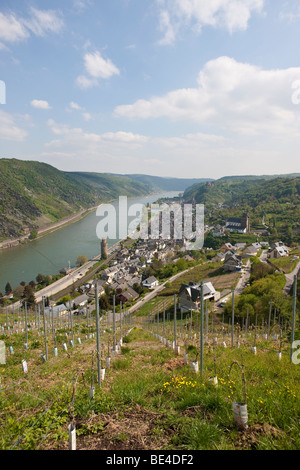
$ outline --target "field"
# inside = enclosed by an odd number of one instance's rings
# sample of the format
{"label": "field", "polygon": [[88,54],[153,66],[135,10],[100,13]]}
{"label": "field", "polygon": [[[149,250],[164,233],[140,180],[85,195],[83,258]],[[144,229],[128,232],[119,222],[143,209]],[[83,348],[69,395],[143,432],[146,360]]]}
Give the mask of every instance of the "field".
{"label": "field", "polygon": [[[46,327],[46,339],[42,323],[32,314],[27,318],[29,329],[24,323],[24,317],[9,319],[3,314],[1,321],[0,339],[5,342],[7,352],[6,363],[0,366],[1,385],[0,394],[0,449],[5,450],[69,450],[69,425],[73,424],[76,431],[76,449],[81,450],[260,450],[298,450],[300,446],[299,421],[299,365],[290,358],[289,332],[283,329],[281,338],[277,334],[280,330],[274,325],[266,338],[266,330],[247,325],[234,329],[233,344],[231,327],[209,312],[205,315],[203,355],[200,346],[200,313],[178,315],[175,322],[171,303],[162,317],[162,300],[140,316],[127,316],[114,324],[105,317],[100,321],[99,352],[97,354],[97,336],[95,317],[48,319]],[[248,416],[247,429],[238,428],[232,409],[233,402],[246,403]],[[104,378],[98,377],[98,360],[100,356],[99,368],[106,370]],[[199,363],[199,372],[192,371],[191,360]],[[22,370],[22,360],[26,360],[28,371]],[[210,380],[217,376],[216,386]],[[110,356],[110,363],[106,364],[106,356]],[[255,354],[252,349],[254,344],[257,349]],[[282,354],[279,360],[278,351]]]}
{"label": "field", "polygon": [[292,272],[296,267],[299,262],[300,250],[298,249],[293,249],[289,254],[289,255],[282,258],[276,259],[269,259],[270,264],[272,265],[283,273],[287,274]]}
{"label": "field", "polygon": [[190,282],[200,282],[200,280],[213,282],[216,289],[221,291],[228,288],[232,289],[236,284],[241,273],[236,272],[225,274],[222,271],[222,263],[213,262],[209,261],[202,264],[199,264],[192,268],[187,272],[180,275],[173,281],[167,284],[163,292],[163,296],[173,295],[179,291],[181,284],[185,283],[187,284]]}

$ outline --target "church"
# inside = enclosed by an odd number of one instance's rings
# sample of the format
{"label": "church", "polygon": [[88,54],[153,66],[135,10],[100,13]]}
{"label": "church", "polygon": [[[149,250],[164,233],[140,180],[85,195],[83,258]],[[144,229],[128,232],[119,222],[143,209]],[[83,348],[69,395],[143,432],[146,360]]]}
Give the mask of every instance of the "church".
{"label": "church", "polygon": [[250,232],[250,217],[248,213],[244,213],[242,217],[240,218],[231,218],[227,219],[225,227],[225,230],[228,230],[229,232],[248,233]]}

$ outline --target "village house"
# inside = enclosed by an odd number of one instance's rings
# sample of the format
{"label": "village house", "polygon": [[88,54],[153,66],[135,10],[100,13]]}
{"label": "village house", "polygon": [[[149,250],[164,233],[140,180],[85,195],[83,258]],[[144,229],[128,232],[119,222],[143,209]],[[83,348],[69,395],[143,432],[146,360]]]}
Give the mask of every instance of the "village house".
{"label": "village house", "polygon": [[223,236],[225,235],[224,231],[224,227],[218,224],[218,225],[215,226],[212,230],[212,234],[214,238],[224,237]]}
{"label": "village house", "polygon": [[71,273],[72,273],[72,269],[69,267],[66,267],[62,268],[59,272],[60,274],[67,275]]}
{"label": "village house", "polygon": [[117,297],[117,298],[120,302],[124,303],[136,300],[139,296],[140,295],[131,288],[129,288],[124,291],[120,292]]}
{"label": "village house", "polygon": [[105,269],[101,274],[101,279],[102,279],[108,283],[111,283],[113,279],[114,279],[116,274],[119,272],[119,268],[117,266],[113,266],[113,267]]}
{"label": "village house", "polygon": [[88,307],[88,303],[90,299],[91,298],[87,295],[83,295],[81,296],[76,298],[72,301],[73,303],[72,309],[73,308],[78,310],[78,314],[84,314],[86,310]]}
{"label": "village house", "polygon": [[73,306],[81,307],[85,306],[88,302],[90,297],[86,294],[83,294],[73,299]]}
{"label": "village house", "polygon": [[53,317],[57,318],[65,315],[68,313],[68,309],[66,305],[64,304],[48,307],[45,307],[44,313],[45,311],[45,316],[51,317],[53,314]]}
{"label": "village house", "polygon": [[141,285],[142,281],[142,275],[140,275],[132,277],[128,280],[127,281],[129,287],[133,287],[135,284],[140,285]]}
{"label": "village house", "polygon": [[216,262],[221,262],[225,260],[225,253],[221,252],[222,253],[217,253],[212,259],[211,261]]}
{"label": "village house", "polygon": [[268,258],[280,258],[286,256],[288,256],[289,252],[289,248],[285,246],[283,242],[281,240],[280,242],[276,242],[272,243],[269,249],[268,254]]}
{"label": "village house", "polygon": [[225,258],[225,260],[223,264],[223,271],[226,272],[231,272],[236,271],[236,270],[241,268],[242,264],[242,258],[241,256],[236,254],[237,253],[229,253]]}
{"label": "village house", "polygon": [[220,251],[228,252],[227,251],[229,250],[233,252],[235,251],[234,247],[231,243],[227,242],[229,243],[225,243],[220,247]]}
{"label": "village house", "polygon": [[105,292],[104,288],[105,282],[104,280],[96,279],[89,283],[90,286],[88,290],[90,296],[94,296],[95,294],[96,285],[97,283],[98,291],[98,295],[100,296],[104,294]]}
{"label": "village house", "polygon": [[[179,291],[178,298],[178,303],[179,307],[185,310],[191,310],[189,309],[198,310],[201,308],[201,283],[190,282],[189,284],[182,284]],[[203,300],[215,301],[219,300],[220,296],[220,292],[217,292],[211,282],[203,282]]]}
{"label": "village house", "polygon": [[250,245],[243,250],[242,255],[244,257],[248,257],[257,256],[258,251],[259,251],[257,247],[253,245]]}
{"label": "village house", "polygon": [[142,282],[142,286],[146,288],[153,289],[155,287],[159,285],[159,281],[153,276],[151,276],[143,281]]}
{"label": "village house", "polygon": [[244,250],[246,247],[246,243],[243,243],[239,242],[241,243],[236,243],[233,248],[237,251]]}
{"label": "village house", "polygon": [[110,287],[115,290],[117,291],[115,292],[120,292],[128,288],[129,287],[127,282],[123,279],[119,279],[111,284]]}

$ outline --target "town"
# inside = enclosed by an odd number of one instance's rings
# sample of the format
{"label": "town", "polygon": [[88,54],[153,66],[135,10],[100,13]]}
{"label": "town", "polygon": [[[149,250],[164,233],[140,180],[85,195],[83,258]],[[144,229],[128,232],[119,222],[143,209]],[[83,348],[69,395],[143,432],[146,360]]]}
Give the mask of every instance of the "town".
{"label": "town", "polygon": [[[299,254],[289,255],[298,252],[279,241],[275,242],[259,241],[249,244],[242,242],[234,243],[224,242],[218,250],[205,246],[200,250],[187,250],[185,239],[165,239],[161,237],[156,239],[142,239],[132,240],[128,237],[108,250],[106,238],[101,241],[101,254],[78,268],[67,267],[61,269],[62,280],[56,283],[65,281],[64,290],[59,289],[55,296],[49,295],[49,287],[37,292],[40,308],[44,299],[46,315],[60,316],[65,315],[70,311],[76,314],[86,314],[86,311],[95,312],[95,290],[97,286],[101,311],[111,311],[112,304],[109,300],[114,296],[117,308],[121,306],[133,312],[145,301],[157,293],[161,293],[167,281],[172,280],[172,276],[180,274],[181,271],[193,269],[195,265],[210,261],[216,263],[223,278],[232,273],[237,273],[235,289],[238,294],[248,285],[251,268],[251,260],[258,257],[261,262],[272,267],[272,261],[285,258],[295,264],[294,273],[300,272]],[[242,214],[242,218],[229,218],[223,227],[205,225],[205,234],[210,233],[214,237],[220,239],[226,233],[240,234],[240,240],[246,234],[250,233],[250,219],[248,214]],[[185,310],[193,309],[198,311],[200,307],[200,278],[195,278],[187,286],[183,281],[177,293],[180,307]],[[229,289],[218,290],[213,279],[204,283],[204,299],[212,302],[215,310],[220,313],[221,309],[231,297]],[[287,274],[285,292],[288,293],[291,288],[293,277]],[[89,278],[89,273],[94,265],[99,267],[94,276]],[[76,290],[74,288],[74,280],[68,277],[77,272]],[[55,292],[55,283],[50,285],[51,293]],[[14,294],[10,293],[5,298],[12,300]],[[166,270],[162,276],[161,272],[162,268]],[[176,271],[171,269],[176,266]]]}

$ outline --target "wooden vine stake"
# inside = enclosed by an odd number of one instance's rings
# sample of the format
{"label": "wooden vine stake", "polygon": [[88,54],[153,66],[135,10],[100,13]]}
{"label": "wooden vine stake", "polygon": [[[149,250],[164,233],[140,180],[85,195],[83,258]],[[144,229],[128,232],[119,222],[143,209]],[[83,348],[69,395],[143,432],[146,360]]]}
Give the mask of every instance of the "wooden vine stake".
{"label": "wooden vine stake", "polygon": [[235,419],[236,424],[239,430],[243,430],[243,431],[248,429],[248,418],[246,398],[247,394],[246,393],[246,383],[244,371],[243,367],[236,361],[233,361],[230,367],[228,375],[228,379],[229,379],[230,373],[233,366],[233,365],[237,365],[240,368],[242,376],[243,388],[244,402],[241,403],[237,402],[233,402],[232,407]]}

